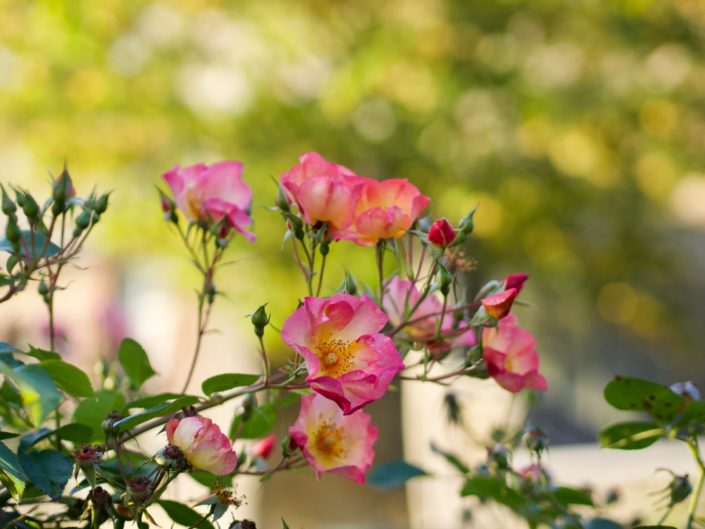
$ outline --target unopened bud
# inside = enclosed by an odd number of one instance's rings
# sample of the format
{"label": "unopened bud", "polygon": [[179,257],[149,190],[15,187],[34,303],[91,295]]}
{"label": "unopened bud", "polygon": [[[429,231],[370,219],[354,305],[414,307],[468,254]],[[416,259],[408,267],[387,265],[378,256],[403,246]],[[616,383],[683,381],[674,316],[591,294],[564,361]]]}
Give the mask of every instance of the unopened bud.
{"label": "unopened bud", "polygon": [[123,417],[120,413],[116,411],[112,411],[101,423],[102,430],[109,436],[114,435],[116,432],[115,423],[121,420]]}
{"label": "unopened bud", "polygon": [[515,299],[518,293],[514,287],[509,289],[486,297],[481,300],[482,305],[490,316],[496,320],[501,319],[508,315]]}
{"label": "unopened bud", "polygon": [[455,230],[448,220],[444,218],[439,218],[430,227],[428,233],[428,238],[429,242],[440,248],[444,248],[451,244],[455,240],[456,236]]}
{"label": "unopened bud", "polygon": [[322,242],[319,248],[321,255],[326,256],[329,252],[330,248],[330,244],[327,240]]}
{"label": "unopened bud", "polygon": [[692,487],[687,473],[681,476],[675,475],[674,474],[673,479],[669,485],[670,495],[670,505],[673,506],[685,500],[692,492]]}
{"label": "unopened bud", "polygon": [[453,280],[453,277],[449,271],[444,266],[439,264],[439,270],[437,276],[437,284],[441,293],[445,296],[449,295],[451,285]]}
{"label": "unopened bud", "polygon": [[273,449],[274,445],[276,441],[276,437],[273,433],[267,437],[256,442],[252,447],[252,453],[256,456],[265,459],[270,455]]}
{"label": "unopened bud", "polygon": [[98,215],[102,215],[107,210],[109,199],[109,194],[105,193],[96,200],[94,204],[94,210]]}
{"label": "unopened bud", "polygon": [[270,318],[266,311],[266,304],[261,306],[253,313],[251,317],[251,321],[254,327],[255,333],[260,339],[264,335],[264,331],[265,327],[269,324]]}
{"label": "unopened bud", "polygon": [[85,209],[76,217],[75,221],[76,227],[82,231],[86,229],[90,225],[91,221],[91,216],[92,214],[90,210]]}
{"label": "unopened bud", "polygon": [[12,245],[14,250],[18,251],[20,247],[21,232],[15,216],[9,216],[5,231],[5,235],[8,240]]}
{"label": "unopened bud", "polygon": [[545,432],[539,427],[534,427],[525,433],[524,437],[524,441],[528,449],[540,455],[544,451],[548,449],[549,443],[549,439]]}
{"label": "unopened bud", "polygon": [[350,273],[346,271],[344,280],[342,285],[339,290],[344,293],[355,296],[358,291],[358,287],[356,282],[354,278]]}
{"label": "unopened bud", "polygon": [[285,193],[279,188],[277,195],[275,204],[278,209],[285,213],[289,213],[290,209],[289,203]]}
{"label": "unopened bud", "polygon": [[52,183],[52,198],[54,202],[53,209],[53,214],[58,215],[65,211],[67,200],[75,196],[75,191],[69,172],[65,166],[62,172]]}
{"label": "unopened bud", "polygon": [[2,211],[4,214],[9,216],[15,212],[17,208],[16,204],[12,201],[7,193],[4,188],[5,187],[0,187],[2,194]]}
{"label": "unopened bud", "polygon": [[25,198],[23,202],[22,209],[26,217],[30,222],[30,223],[34,223],[38,218],[40,210],[38,205],[34,198],[28,193],[26,193]]}

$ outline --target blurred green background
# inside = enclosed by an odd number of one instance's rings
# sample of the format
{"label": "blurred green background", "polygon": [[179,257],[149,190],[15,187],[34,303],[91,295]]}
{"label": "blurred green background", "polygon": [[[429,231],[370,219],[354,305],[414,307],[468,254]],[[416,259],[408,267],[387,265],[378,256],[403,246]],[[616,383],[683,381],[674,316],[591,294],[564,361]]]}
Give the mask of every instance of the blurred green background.
{"label": "blurred green background", "polygon": [[[0,178],[38,190],[67,161],[78,188],[113,189],[112,208],[91,246],[125,268],[162,254],[181,255],[176,238],[163,223],[155,189],[162,173],[174,165],[234,158],[245,162],[245,178],[255,191],[254,213],[258,242],[252,247],[242,240],[232,255],[240,262],[221,276],[221,287],[247,309],[269,300],[280,323],[304,288],[281,245],[281,219],[268,209],[276,194],[272,179],[295,163],[299,154],[312,149],[369,177],[407,177],[433,199],[429,212],[456,221],[479,202],[476,231],[467,253],[478,261],[475,283],[521,270],[532,275],[525,296],[536,308],[519,310],[522,321],[536,334],[551,389],[537,410],[555,441],[590,440],[606,415],[599,394],[613,372],[643,374],[668,382],[686,378],[703,381],[705,290],[705,70],[704,49],[705,4],[698,0],[500,0],[277,1],[233,2],[206,0],[159,2],[107,0],[36,1],[0,0]],[[360,257],[362,279],[373,280],[372,256],[340,243],[328,286],[336,286],[344,264]],[[194,278],[183,258],[179,288],[189,290]]]}

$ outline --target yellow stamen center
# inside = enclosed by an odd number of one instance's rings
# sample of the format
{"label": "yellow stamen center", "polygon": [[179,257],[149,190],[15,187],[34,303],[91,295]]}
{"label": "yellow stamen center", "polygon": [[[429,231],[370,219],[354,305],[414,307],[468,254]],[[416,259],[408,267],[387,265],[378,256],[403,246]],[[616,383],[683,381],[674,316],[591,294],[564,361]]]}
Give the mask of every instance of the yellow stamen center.
{"label": "yellow stamen center", "polygon": [[333,377],[338,377],[346,373],[354,368],[354,353],[356,348],[354,343],[346,342],[342,340],[333,339],[320,342],[316,347],[316,352],[320,360],[320,370],[321,374]]}
{"label": "yellow stamen center", "polygon": [[347,456],[347,451],[344,446],[344,440],[343,429],[328,421],[323,420],[315,434],[313,440],[313,448],[319,460],[328,466],[335,466],[335,462]]}

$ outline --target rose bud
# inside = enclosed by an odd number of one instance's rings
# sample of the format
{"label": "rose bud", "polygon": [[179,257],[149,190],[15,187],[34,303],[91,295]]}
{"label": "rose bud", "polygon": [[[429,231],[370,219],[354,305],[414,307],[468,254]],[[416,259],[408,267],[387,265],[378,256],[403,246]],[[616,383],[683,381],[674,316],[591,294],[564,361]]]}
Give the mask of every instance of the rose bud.
{"label": "rose bud", "polygon": [[500,320],[509,314],[514,301],[518,293],[515,287],[489,296],[482,299],[482,305],[490,316],[496,320]]}
{"label": "rose bud", "polygon": [[273,434],[256,442],[252,447],[252,453],[256,456],[265,459],[270,455],[273,449],[277,437]]}
{"label": "rose bud", "polygon": [[181,419],[171,419],[166,426],[167,438],[171,446],[166,448],[178,447],[189,464],[194,468],[207,471],[217,475],[226,475],[231,473],[235,468],[237,461],[237,457],[228,439],[210,419],[200,416],[194,416]]}
{"label": "rose bud", "polygon": [[429,229],[428,234],[428,241],[438,247],[443,248],[451,244],[456,239],[456,234],[454,229],[448,220],[444,218],[440,218],[433,223]]}
{"label": "rose bud", "polygon": [[522,273],[510,274],[506,279],[505,277],[505,291],[514,288],[517,292],[517,296],[521,291],[524,284],[529,278],[528,274]]}

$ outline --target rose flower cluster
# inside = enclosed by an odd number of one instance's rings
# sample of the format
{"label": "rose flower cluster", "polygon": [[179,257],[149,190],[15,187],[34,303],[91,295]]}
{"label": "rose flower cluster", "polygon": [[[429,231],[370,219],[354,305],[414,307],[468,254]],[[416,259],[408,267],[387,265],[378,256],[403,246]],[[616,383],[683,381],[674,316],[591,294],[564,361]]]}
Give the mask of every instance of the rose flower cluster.
{"label": "rose flower cluster", "polygon": [[[291,449],[298,449],[317,475],[334,472],[362,484],[374,458],[373,446],[379,433],[363,408],[384,395],[401,370],[414,369],[407,378],[424,381],[429,373],[417,370],[442,361],[455,349],[463,352],[463,365],[449,376],[492,377],[504,389],[514,393],[523,389],[546,390],[547,384],[540,371],[533,335],[519,326],[511,310],[528,276],[519,273],[486,285],[475,300],[465,300],[452,281],[462,259],[459,247],[473,228],[471,214],[456,227],[443,217],[430,223],[420,217],[431,200],[405,179],[378,180],[361,176],[341,165],[329,161],[311,151],[279,178],[280,196],[276,203],[286,222],[296,261],[308,283],[309,294],[284,322],[280,333],[285,344],[301,359],[305,385],[312,393],[302,396],[299,417],[289,429]],[[162,197],[164,212],[173,217],[177,208],[191,222],[213,231],[224,241],[238,233],[254,242],[254,236],[248,231],[252,193],[242,178],[241,162],[221,162],[209,166],[201,164],[183,168],[178,166],[163,175],[174,198]],[[189,466],[222,475],[232,473],[238,463],[230,442],[210,420],[197,416],[170,420],[166,429],[170,446],[179,450]],[[321,279],[330,246],[340,240],[375,248],[380,278],[377,294],[358,295],[356,286],[327,297],[321,297]],[[409,260],[393,277],[383,277],[384,252],[393,251],[400,260]],[[268,437],[254,452],[270,454],[273,441]],[[422,351],[425,361],[411,363],[407,351]],[[316,270],[316,254],[322,255],[323,264]]]}

